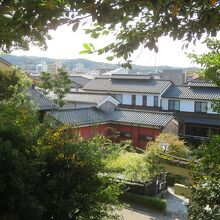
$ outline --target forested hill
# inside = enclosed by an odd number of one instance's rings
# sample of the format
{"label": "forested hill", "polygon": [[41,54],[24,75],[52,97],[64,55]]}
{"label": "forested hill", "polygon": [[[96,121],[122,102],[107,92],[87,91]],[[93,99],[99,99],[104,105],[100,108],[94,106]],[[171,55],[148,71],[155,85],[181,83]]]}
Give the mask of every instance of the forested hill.
{"label": "forested hill", "polygon": [[[102,68],[111,69],[119,67],[119,65],[117,64],[112,64],[101,62],[97,62],[85,59],[58,59],[60,60],[45,57],[29,56],[25,56],[5,55],[1,55],[0,57],[4,58],[6,60],[11,63],[20,67],[20,68],[32,71],[36,69],[36,65],[42,63],[40,62],[45,61],[47,64],[54,63],[57,61],[61,62],[61,64],[71,70],[75,67],[77,63],[79,63],[83,64],[85,69],[89,70]],[[167,66],[149,66],[133,65],[133,69],[129,71],[130,73],[135,72],[150,73],[155,72],[159,70],[166,69],[175,69],[184,70],[183,68],[179,68]]]}

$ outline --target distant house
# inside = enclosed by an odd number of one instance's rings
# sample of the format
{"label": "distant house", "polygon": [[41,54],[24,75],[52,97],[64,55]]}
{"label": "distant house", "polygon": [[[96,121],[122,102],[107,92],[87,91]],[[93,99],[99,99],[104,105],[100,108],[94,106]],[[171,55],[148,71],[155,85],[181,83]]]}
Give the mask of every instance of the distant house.
{"label": "distant house", "polygon": [[72,83],[71,82],[71,86],[72,90],[73,88],[77,91],[88,84],[91,80],[91,79],[86,78],[86,77],[74,75],[70,75],[69,78],[70,79]]}
{"label": "distant house", "polygon": [[7,70],[11,68],[12,64],[4,59],[0,57],[0,70]]}
{"label": "distant house", "polygon": [[84,87],[82,89],[88,93],[93,93],[108,94],[119,100],[121,104],[120,106],[127,108],[139,109],[160,110],[161,108],[161,96],[172,83],[170,80],[158,80],[146,75],[137,75],[125,74],[121,75],[115,74],[115,75],[104,77],[95,78],[95,79],[91,81]]}
{"label": "distant house", "polygon": [[179,84],[177,85],[183,84],[186,80],[186,72],[182,70],[178,69],[163,69],[161,73],[160,71],[160,79],[162,79],[173,80],[171,81],[175,84]]}

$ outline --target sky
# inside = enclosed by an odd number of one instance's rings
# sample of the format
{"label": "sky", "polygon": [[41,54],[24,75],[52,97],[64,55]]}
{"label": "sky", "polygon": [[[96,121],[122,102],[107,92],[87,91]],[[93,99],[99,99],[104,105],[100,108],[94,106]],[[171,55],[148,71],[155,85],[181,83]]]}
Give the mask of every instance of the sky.
{"label": "sky", "polygon": [[[51,31],[52,40],[47,41],[48,48],[47,51],[42,51],[40,48],[31,46],[29,51],[16,50],[11,53],[13,55],[23,55],[32,56],[47,57],[57,59],[69,59],[84,58],[95,61],[99,62],[114,63],[121,63],[124,61],[119,59],[111,62],[107,61],[106,58],[109,55],[101,55],[99,56],[95,54],[81,55],[79,53],[83,48],[83,43],[93,43],[96,49],[107,44],[106,43],[111,42],[114,37],[113,35],[108,36],[96,39],[91,39],[89,35],[84,34],[83,28],[78,29],[77,32],[73,32],[70,26],[61,26],[55,31]],[[176,67],[188,67],[195,66],[187,57],[185,53],[195,52],[200,54],[206,52],[206,46],[199,40],[195,46],[191,43],[188,49],[182,49],[183,41],[174,41],[168,37],[164,37],[159,39],[158,46],[160,52],[156,53],[147,49],[139,49],[132,55],[133,64],[148,66],[155,66],[164,65]]]}

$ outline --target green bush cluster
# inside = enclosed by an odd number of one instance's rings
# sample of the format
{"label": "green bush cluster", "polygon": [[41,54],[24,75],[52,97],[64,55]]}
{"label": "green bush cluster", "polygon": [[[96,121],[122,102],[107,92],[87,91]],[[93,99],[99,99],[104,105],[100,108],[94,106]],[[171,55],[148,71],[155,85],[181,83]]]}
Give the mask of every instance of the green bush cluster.
{"label": "green bush cluster", "polygon": [[147,207],[150,208],[163,212],[166,210],[167,204],[166,206],[166,201],[158,198],[157,197],[153,197],[143,196],[128,192],[125,192],[121,197],[122,200],[126,202],[133,202]]}

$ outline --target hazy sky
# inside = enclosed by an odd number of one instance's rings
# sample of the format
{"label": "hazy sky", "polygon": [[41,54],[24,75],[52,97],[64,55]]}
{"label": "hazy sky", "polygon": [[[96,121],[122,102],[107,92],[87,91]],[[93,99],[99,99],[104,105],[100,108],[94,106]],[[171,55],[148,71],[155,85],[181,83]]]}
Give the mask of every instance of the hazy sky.
{"label": "hazy sky", "polygon": [[[94,54],[86,55],[80,55],[79,51],[83,50],[82,43],[93,43],[97,49],[102,46],[111,41],[114,36],[109,36],[101,38],[95,40],[90,38],[90,36],[85,34],[81,28],[76,32],[72,32],[71,27],[67,26],[63,26],[54,31],[50,32],[53,39],[48,42],[48,47],[47,51],[43,51],[36,47],[31,47],[29,51],[16,50],[11,53],[14,55],[21,55],[40,56],[53,58],[58,59],[69,58],[67,59],[84,58],[96,61],[109,62],[105,59],[107,55],[101,55],[99,56]],[[155,52],[146,49],[142,50],[140,49],[134,53],[132,59],[134,64],[150,66],[159,65],[164,65],[180,67],[188,67],[193,65],[190,61],[186,56],[185,53],[191,52],[202,53],[206,51],[206,47],[198,41],[195,47],[192,43],[186,51],[186,49],[182,50],[183,41],[174,41],[167,37],[162,37],[159,41],[158,45],[159,51],[156,55]],[[115,60],[110,63],[116,63],[123,62],[123,60]]]}

